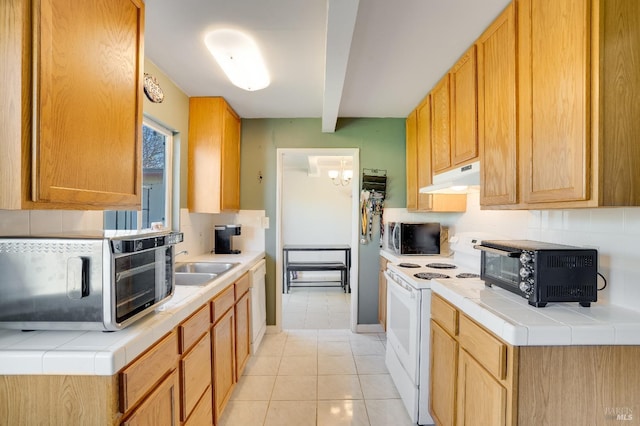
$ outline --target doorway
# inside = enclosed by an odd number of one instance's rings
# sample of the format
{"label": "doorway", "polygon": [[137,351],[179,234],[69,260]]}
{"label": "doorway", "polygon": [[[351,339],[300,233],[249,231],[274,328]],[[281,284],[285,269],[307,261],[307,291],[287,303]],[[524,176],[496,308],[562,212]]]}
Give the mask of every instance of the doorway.
{"label": "doorway", "polygon": [[[295,328],[335,328],[340,315],[335,315],[331,323],[323,321],[321,304],[326,303],[333,304],[333,313],[340,312],[339,303],[346,304],[348,317],[344,316],[344,327],[355,332],[357,323],[358,278],[359,170],[359,148],[320,149],[309,148],[305,149],[277,149],[276,240],[276,327],[278,331],[286,328],[283,315],[283,307],[292,300],[296,301],[298,313],[294,316],[301,321],[302,305],[318,307],[317,312],[307,316],[302,323],[298,321]],[[283,248],[284,244],[306,244],[313,245],[336,244],[348,244],[351,249],[351,267],[348,272],[351,293],[346,293],[337,285],[301,287],[297,286],[287,294],[283,291]],[[330,253],[305,254],[320,260],[329,259]],[[352,178],[347,180],[341,172],[352,170]],[[328,274],[328,272],[310,272],[309,275]],[[332,173],[330,178],[329,170],[338,171]],[[328,278],[320,276],[318,280]],[[319,326],[313,327],[313,322]]]}

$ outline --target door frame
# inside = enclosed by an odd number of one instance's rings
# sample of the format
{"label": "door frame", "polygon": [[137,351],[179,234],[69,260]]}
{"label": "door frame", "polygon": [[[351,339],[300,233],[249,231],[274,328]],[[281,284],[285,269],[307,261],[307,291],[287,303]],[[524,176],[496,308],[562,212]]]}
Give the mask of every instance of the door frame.
{"label": "door frame", "polygon": [[360,198],[359,191],[360,183],[359,148],[277,148],[277,152],[276,217],[276,297],[276,332],[283,331],[282,316],[283,270],[283,255],[282,251],[283,243],[282,231],[283,227],[282,218],[283,172],[283,157],[287,154],[300,154],[324,156],[334,156],[351,157],[354,171],[350,185],[352,198],[351,213],[351,267],[349,279],[351,290],[350,317],[350,328],[352,332],[356,332],[358,315],[359,235],[358,229],[359,221],[359,204]]}

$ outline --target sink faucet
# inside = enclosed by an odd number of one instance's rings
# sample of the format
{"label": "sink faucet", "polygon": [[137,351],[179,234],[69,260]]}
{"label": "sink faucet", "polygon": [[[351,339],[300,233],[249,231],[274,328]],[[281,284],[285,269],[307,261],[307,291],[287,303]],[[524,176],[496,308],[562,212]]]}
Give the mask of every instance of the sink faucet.
{"label": "sink faucet", "polygon": [[174,258],[178,256],[179,255],[183,254],[188,255],[188,251],[187,250],[183,250],[175,254]]}

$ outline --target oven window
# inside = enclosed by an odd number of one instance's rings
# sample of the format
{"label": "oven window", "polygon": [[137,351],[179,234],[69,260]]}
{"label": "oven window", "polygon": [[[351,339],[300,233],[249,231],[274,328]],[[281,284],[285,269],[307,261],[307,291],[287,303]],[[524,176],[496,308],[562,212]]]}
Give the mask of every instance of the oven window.
{"label": "oven window", "polygon": [[166,251],[169,250],[170,257],[170,249],[163,248],[158,250],[150,250],[120,257],[115,259],[115,277],[116,321],[120,323],[154,304],[167,294],[167,281],[171,281],[167,277]]}
{"label": "oven window", "polygon": [[520,280],[519,275],[520,263],[518,258],[511,258],[487,252],[484,252],[485,259],[484,268],[485,275],[506,283],[511,283],[517,286]]}

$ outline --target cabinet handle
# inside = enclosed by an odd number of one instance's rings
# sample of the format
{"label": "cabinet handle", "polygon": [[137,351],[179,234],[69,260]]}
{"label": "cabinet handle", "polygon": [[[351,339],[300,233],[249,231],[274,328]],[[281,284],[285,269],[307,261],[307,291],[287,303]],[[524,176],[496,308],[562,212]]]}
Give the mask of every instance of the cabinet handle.
{"label": "cabinet handle", "polygon": [[481,245],[473,245],[474,249],[476,249],[506,257],[515,258],[519,257],[521,253],[521,251],[512,251],[502,250],[494,248]]}

